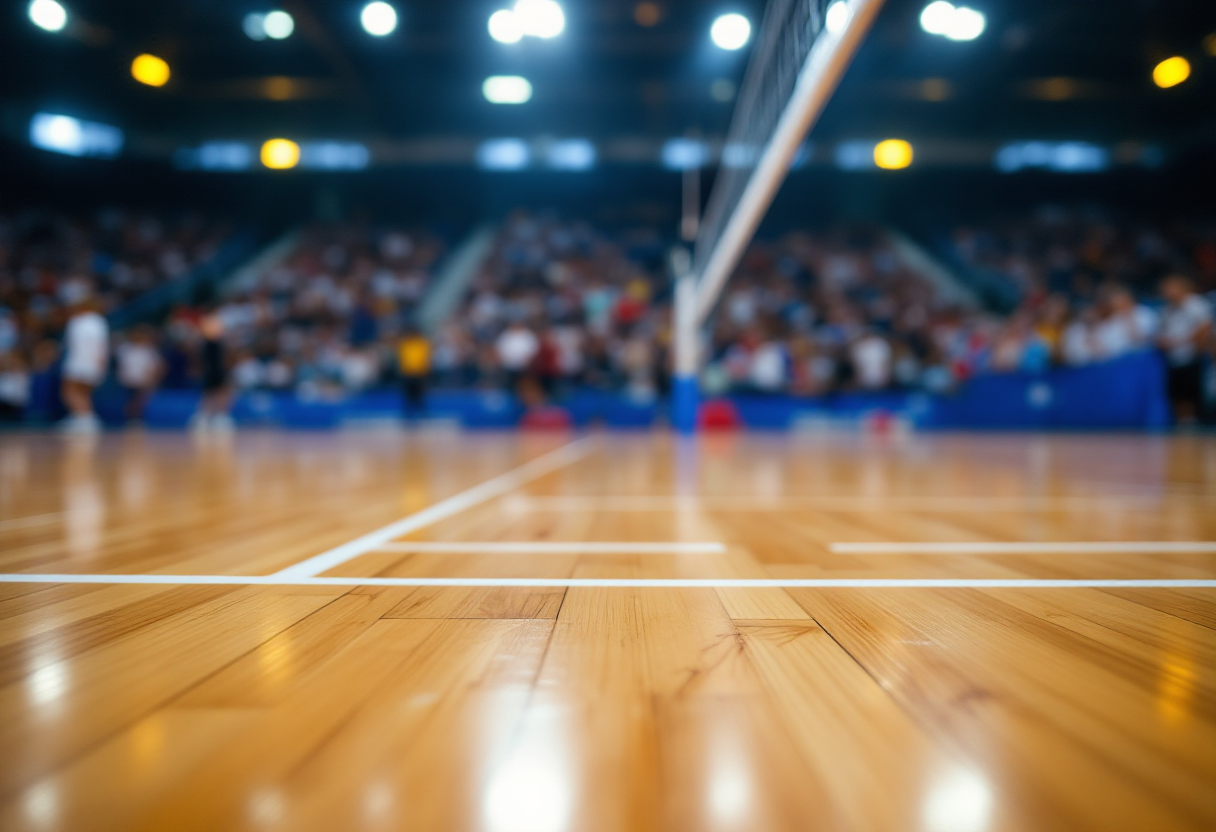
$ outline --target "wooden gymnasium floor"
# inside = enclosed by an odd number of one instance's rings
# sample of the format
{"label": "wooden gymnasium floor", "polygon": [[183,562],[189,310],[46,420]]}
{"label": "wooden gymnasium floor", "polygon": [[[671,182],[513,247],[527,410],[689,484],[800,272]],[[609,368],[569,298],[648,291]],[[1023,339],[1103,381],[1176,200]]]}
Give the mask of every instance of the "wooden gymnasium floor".
{"label": "wooden gymnasium floor", "polygon": [[135,434],[82,442],[48,435],[0,435],[0,695],[0,830],[397,830],[515,832],[619,830],[920,830],[924,832],[1214,830],[1216,815],[1216,441],[1201,438],[944,436],[885,443],[850,437],[707,437],[695,455],[662,434],[570,436],[246,434],[231,439]]}

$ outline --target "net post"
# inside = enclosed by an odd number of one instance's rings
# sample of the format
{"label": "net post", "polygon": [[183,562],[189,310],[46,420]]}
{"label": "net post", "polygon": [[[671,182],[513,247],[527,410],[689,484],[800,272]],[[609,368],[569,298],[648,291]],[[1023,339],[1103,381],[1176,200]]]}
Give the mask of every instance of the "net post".
{"label": "net post", "polygon": [[696,280],[691,270],[690,257],[686,249],[678,248],[672,254],[672,268],[676,278],[673,315],[673,350],[674,354],[672,396],[672,424],[678,432],[684,434],[695,434],[699,400],[697,340],[698,326],[696,303]]}

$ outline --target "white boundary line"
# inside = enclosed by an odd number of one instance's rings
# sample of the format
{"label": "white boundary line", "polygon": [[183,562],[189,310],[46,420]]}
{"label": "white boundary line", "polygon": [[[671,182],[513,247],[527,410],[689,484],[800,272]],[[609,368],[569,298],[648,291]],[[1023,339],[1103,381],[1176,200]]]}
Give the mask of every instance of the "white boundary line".
{"label": "white boundary line", "polygon": [[503,507],[509,511],[580,511],[659,512],[689,510],[724,512],[802,511],[811,510],[827,511],[992,512],[1049,512],[1053,511],[1090,512],[1159,509],[1165,500],[1160,498],[1098,497],[1047,498],[1033,497],[820,497],[759,497],[754,495],[681,497],[660,495],[558,496],[521,496],[509,497]]}
{"label": "white boundary line", "polygon": [[529,542],[454,542],[406,542],[386,543],[376,547],[373,551],[439,554],[722,554],[727,552],[727,548],[723,543],[713,542],[560,542],[551,541]]}
{"label": "white boundary line", "polygon": [[1207,588],[1216,589],[1216,579],[914,579],[624,579],[602,578],[459,578],[385,577],[314,577],[136,574],[54,574],[0,573],[0,583],[110,584],[159,585],[336,586],[441,587],[557,587],[584,588]]}
{"label": "white boundary line", "polygon": [[530,481],[580,460],[593,450],[594,437],[587,437],[570,443],[514,469],[430,506],[423,510],[327,551],[285,568],[271,576],[280,579],[310,578],[368,552],[373,551],[394,538],[416,531],[506,493]]}
{"label": "white boundary line", "polygon": [[857,555],[868,554],[1026,554],[1216,554],[1216,542],[1193,541],[1027,542],[989,542],[875,542],[833,543],[828,547],[832,553]]}

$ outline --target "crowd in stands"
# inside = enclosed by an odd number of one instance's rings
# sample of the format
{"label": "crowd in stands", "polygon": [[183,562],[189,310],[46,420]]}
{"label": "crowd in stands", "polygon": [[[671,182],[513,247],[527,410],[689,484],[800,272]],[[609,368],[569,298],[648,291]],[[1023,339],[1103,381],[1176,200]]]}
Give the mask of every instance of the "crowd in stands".
{"label": "crowd in stands", "polygon": [[[753,244],[726,288],[703,345],[703,385],[708,392],[820,394],[852,390],[920,389],[944,394],[974,375],[1087,365],[1163,345],[1161,339],[1188,338],[1208,306],[1197,298],[1182,326],[1158,288],[1168,274],[1195,275],[1206,288],[1216,287],[1216,233],[1201,225],[1171,236],[1145,227],[1134,245],[1105,225],[1045,237],[1020,236],[1007,224],[988,231],[959,231],[959,245],[990,268],[1001,267],[1020,283],[1021,304],[1009,315],[996,314],[906,263],[894,241],[881,228],[847,227],[813,233],[797,232]],[[662,243],[653,232],[630,231],[609,235],[585,225],[518,214],[505,224],[494,249],[459,311],[436,337],[436,378],[446,383],[514,385],[521,376],[536,382],[542,392],[588,385],[661,394],[667,386],[670,355],[670,289],[662,265]]]}
{"label": "crowd in stands", "polygon": [[[305,230],[293,251],[282,261],[257,272],[225,293],[214,313],[222,325],[233,385],[239,389],[293,390],[305,396],[325,397],[393,382],[395,346],[404,329],[417,317],[418,307],[431,284],[434,268],[446,249],[444,241],[427,230],[373,227],[361,224],[317,224]],[[169,321],[168,338],[187,345],[195,338],[197,310],[181,310]]]}
{"label": "crowd in stands", "polygon": [[[347,223],[314,225],[303,230],[285,258],[248,273],[226,287],[209,310],[179,308],[164,323],[119,332],[111,343],[116,381],[130,391],[135,413],[152,388],[206,386],[209,373],[236,390],[293,391],[302,397],[327,397],[393,384],[403,369],[416,399],[421,385],[510,389],[530,402],[555,401],[574,389],[597,388],[649,400],[666,394],[670,382],[672,294],[666,263],[670,241],[650,227],[607,230],[582,222],[520,212],[506,218],[456,308],[419,341],[419,308],[447,245],[431,231]],[[1201,294],[1216,287],[1216,226],[1196,222],[1172,227],[1126,225],[1076,214],[1048,213],[957,229],[951,244],[961,273],[997,274],[1016,290],[1017,305],[1003,315],[918,264],[885,229],[849,226],[761,239],[746,252],[704,332],[702,385],[708,393],[807,394],[901,389],[948,393],[975,375],[1088,365],[1142,350],[1161,349],[1171,367],[1171,384],[1193,387],[1212,348],[1210,304]],[[20,403],[20,374],[55,363],[67,309],[89,295],[104,312],[149,287],[180,274],[216,249],[221,226],[110,213],[89,224],[54,217],[5,219],[0,224],[0,409]]]}
{"label": "crowd in stands", "polygon": [[522,380],[531,396],[551,395],[560,388],[587,387],[629,391],[632,395],[647,396],[663,393],[666,387],[670,325],[670,283],[666,268],[666,245],[654,228],[625,229],[611,234],[583,222],[566,222],[520,213],[508,218],[455,314],[434,336],[433,364],[436,382],[449,385],[486,384],[518,389]]}
{"label": "crowd in stands", "polygon": [[57,383],[52,377],[62,359],[62,343],[72,309],[87,304],[101,313],[113,312],[140,295],[190,272],[195,266],[211,258],[233,231],[231,225],[194,214],[168,214],[107,209],[86,217],[51,211],[31,210],[0,214],[0,418],[16,418],[38,397],[49,398],[39,387]]}

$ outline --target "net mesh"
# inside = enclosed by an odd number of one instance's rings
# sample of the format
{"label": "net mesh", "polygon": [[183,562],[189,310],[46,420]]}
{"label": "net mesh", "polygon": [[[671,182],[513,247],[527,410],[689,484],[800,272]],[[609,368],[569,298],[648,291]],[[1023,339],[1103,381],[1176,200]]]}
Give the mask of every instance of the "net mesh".
{"label": "net mesh", "polygon": [[770,0],[741,87],[711,193],[695,244],[694,272],[702,273],[715,244],[739,201],[794,89],[799,73],[812,46],[823,30],[826,10],[831,0]]}

